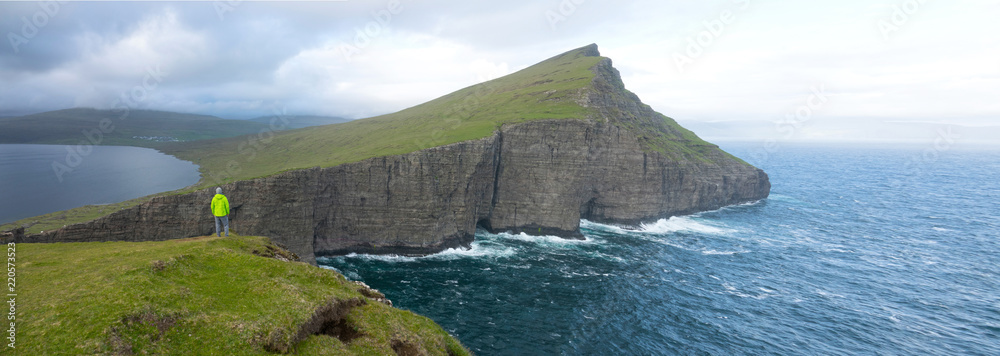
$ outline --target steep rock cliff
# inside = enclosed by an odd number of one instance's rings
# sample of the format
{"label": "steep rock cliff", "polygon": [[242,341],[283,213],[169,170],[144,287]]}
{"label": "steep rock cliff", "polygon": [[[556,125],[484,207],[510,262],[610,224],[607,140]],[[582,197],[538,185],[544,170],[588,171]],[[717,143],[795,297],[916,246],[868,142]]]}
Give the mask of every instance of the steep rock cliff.
{"label": "steep rock cliff", "polygon": [[[430,253],[472,241],[477,224],[491,230],[551,234],[567,237],[579,236],[579,219],[628,224],[766,198],[770,187],[765,172],[719,154],[717,163],[677,161],[656,152],[643,152],[635,135],[615,125],[581,120],[550,120],[508,126],[488,138],[449,145],[403,155],[376,158],[329,168],[300,170],[224,185],[223,189],[233,204],[232,228],[243,234],[270,236],[310,262],[315,254],[358,252],[387,253]],[[188,194],[158,197],[133,208],[123,210],[97,220],[27,237],[24,241],[37,242],[108,241],[149,241],[211,234],[214,227],[208,205],[214,192],[206,190]]]}
{"label": "steep rock cliff", "polygon": [[[592,113],[584,118],[538,120],[500,126],[491,136],[398,155],[373,158],[332,167],[295,170],[261,178],[234,182],[221,187],[233,206],[231,218],[234,230],[244,234],[269,236],[310,262],[318,255],[356,252],[422,254],[470,243],[478,225],[489,230],[579,237],[579,219],[610,223],[631,224],[766,198],[771,188],[766,174],[703,141],[650,108],[625,88],[618,73],[606,57],[591,69],[595,75],[590,85],[580,89],[574,100]],[[208,205],[214,190],[206,189],[194,193],[161,197],[89,222],[16,239],[33,242],[108,241],[151,241],[211,234],[214,226]],[[565,54],[599,56],[595,45]]]}

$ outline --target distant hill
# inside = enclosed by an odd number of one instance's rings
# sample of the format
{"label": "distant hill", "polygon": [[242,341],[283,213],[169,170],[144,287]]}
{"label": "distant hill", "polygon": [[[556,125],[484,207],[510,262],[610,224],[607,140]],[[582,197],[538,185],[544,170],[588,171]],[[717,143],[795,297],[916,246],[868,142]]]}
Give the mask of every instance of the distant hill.
{"label": "distant hill", "polygon": [[273,116],[264,116],[247,120],[249,121],[261,123],[269,125],[274,121],[279,125],[284,124],[286,129],[295,129],[316,126],[320,126],[348,122],[352,120],[340,117],[305,115],[285,115],[280,117],[271,115]]}
{"label": "distant hill", "polygon": [[230,137],[254,133],[267,129],[269,125],[251,121],[224,119],[212,116],[148,110],[132,110],[125,116],[119,111],[84,108],[73,108],[16,117],[0,118],[0,144],[78,144],[82,141],[93,144],[149,146],[161,142],[178,142]]}

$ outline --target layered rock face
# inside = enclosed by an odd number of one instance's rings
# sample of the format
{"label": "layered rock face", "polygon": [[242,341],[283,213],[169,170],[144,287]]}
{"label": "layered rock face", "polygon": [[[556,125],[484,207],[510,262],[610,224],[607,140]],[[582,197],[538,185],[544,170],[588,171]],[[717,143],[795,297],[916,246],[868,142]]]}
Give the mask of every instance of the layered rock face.
{"label": "layered rock face", "polygon": [[[766,173],[728,155],[714,146],[696,147],[703,154],[697,159],[649,149],[649,141],[658,137],[681,137],[664,119],[625,89],[609,59],[592,68],[596,74],[593,85],[579,96],[579,104],[595,109],[596,114],[588,118],[532,121],[502,127],[489,137],[393,156],[375,158],[328,168],[303,169],[222,186],[232,205],[232,228],[241,234],[268,236],[310,262],[318,255],[354,252],[422,254],[470,243],[478,226],[491,230],[578,237],[580,219],[609,223],[631,224],[767,198],[770,186]],[[92,221],[18,239],[27,242],[116,241],[150,241],[213,234],[214,225],[209,206],[215,188],[188,194],[161,197]]]}
{"label": "layered rock face", "polygon": [[630,225],[665,217],[715,209],[728,205],[766,198],[771,187],[765,172],[718,153],[715,163],[678,161],[656,152],[649,153],[642,150],[635,135],[615,125],[572,120],[559,120],[514,126],[502,132],[503,143],[492,210],[482,225],[492,230],[550,234],[561,236],[579,236],[579,219]]}

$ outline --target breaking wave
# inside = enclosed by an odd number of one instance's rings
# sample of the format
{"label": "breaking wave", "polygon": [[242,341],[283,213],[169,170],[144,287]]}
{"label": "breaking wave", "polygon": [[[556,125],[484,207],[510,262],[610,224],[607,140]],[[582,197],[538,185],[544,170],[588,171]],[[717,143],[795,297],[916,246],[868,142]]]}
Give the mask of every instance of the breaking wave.
{"label": "breaking wave", "polygon": [[698,221],[690,216],[675,216],[668,219],[661,219],[654,223],[648,224],[642,224],[636,232],[640,232],[658,234],[667,234],[677,232],[693,232],[707,234],[724,234],[734,232],[734,230],[712,226]]}
{"label": "breaking wave", "polygon": [[678,232],[693,232],[697,233],[718,235],[731,233],[737,231],[732,229],[710,225],[701,221],[697,220],[697,216],[676,216],[665,219],[661,219],[652,223],[644,223],[636,227],[623,227],[598,223],[586,220],[581,220],[581,228],[589,230],[600,231],[619,234],[626,233],[667,234]]}

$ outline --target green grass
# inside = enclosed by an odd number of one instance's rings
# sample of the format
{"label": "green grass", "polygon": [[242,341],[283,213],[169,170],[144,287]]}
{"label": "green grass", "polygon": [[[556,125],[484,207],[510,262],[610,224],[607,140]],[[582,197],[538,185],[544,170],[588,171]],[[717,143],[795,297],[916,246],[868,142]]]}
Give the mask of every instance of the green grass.
{"label": "green grass", "polygon": [[99,110],[87,108],[74,108],[24,116],[0,119],[0,144],[79,144],[126,145],[146,147],[156,147],[159,142],[133,137],[137,136],[156,136],[171,137],[181,141],[192,141],[236,136],[256,133],[269,128],[269,124],[239,120],[228,120],[212,116],[145,110],[131,110],[127,112],[110,110]]}
{"label": "green grass", "polygon": [[273,115],[269,116],[263,116],[247,120],[270,125],[272,123],[278,126],[283,126],[287,129],[292,129],[326,125],[347,122],[351,120],[340,117],[321,116],[311,115],[282,115],[280,116]]}
{"label": "green grass", "polygon": [[347,343],[329,335],[314,335],[295,343],[292,337],[317,309],[333,301],[364,297],[341,274],[298,262],[287,262],[259,256],[288,255],[287,251],[273,247],[267,238],[235,236],[227,238],[208,237],[157,242],[130,243],[126,242],[35,244],[17,244],[17,331],[17,354],[97,354],[138,352],[144,354],[269,354],[268,345],[284,345],[294,354],[393,354],[392,343],[403,341],[432,355],[469,354],[458,341],[428,318],[372,301],[351,310],[346,317],[346,325],[362,336]]}

